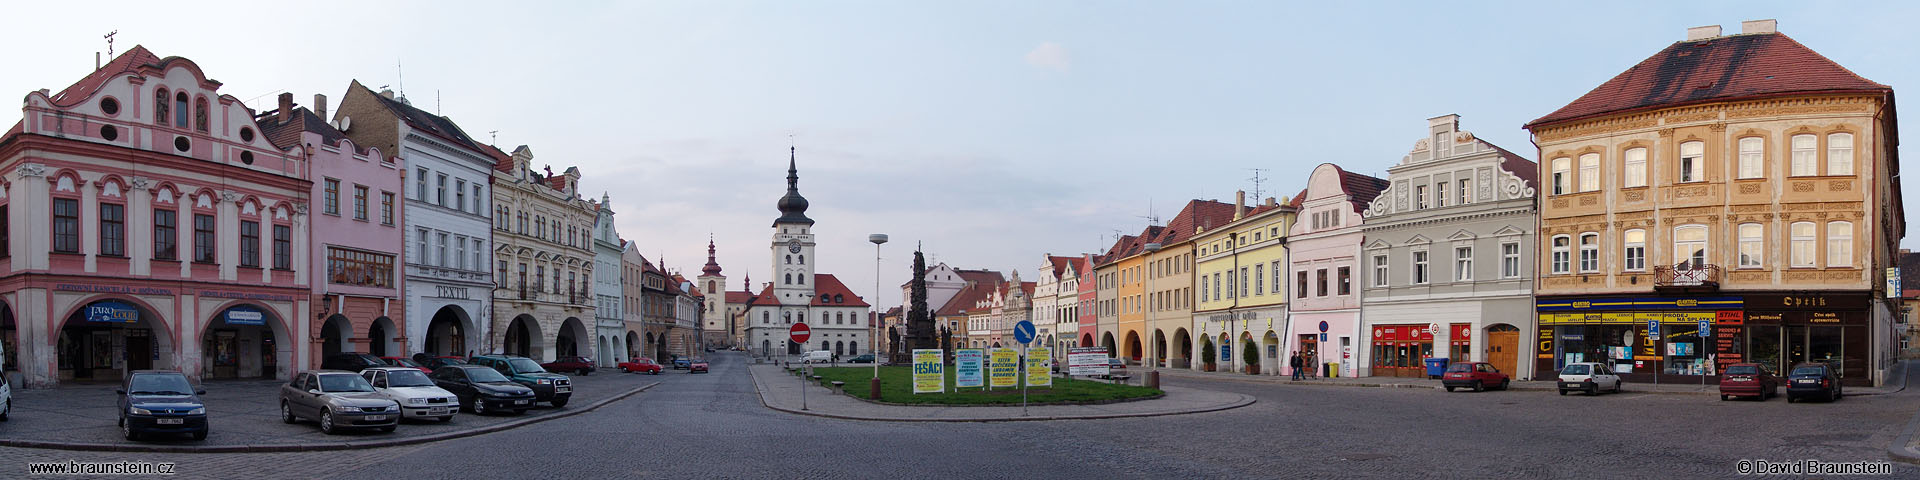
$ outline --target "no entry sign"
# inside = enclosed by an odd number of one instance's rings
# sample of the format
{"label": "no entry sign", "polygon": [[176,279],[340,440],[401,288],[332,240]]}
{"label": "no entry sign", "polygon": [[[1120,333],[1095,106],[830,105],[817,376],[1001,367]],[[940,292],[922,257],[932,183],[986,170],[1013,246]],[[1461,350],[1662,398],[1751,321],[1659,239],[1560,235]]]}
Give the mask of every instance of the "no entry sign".
{"label": "no entry sign", "polygon": [[804,323],[795,323],[790,328],[790,337],[792,342],[796,344],[804,344],[810,339],[811,333],[810,327]]}

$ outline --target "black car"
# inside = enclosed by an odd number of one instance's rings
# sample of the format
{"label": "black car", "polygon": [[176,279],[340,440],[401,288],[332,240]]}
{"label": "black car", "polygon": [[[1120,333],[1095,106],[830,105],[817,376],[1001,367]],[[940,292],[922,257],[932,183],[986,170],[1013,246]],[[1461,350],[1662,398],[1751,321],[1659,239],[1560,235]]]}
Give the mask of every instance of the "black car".
{"label": "black car", "polygon": [[209,432],[205,405],[198,396],[206,392],[192,386],[182,373],[171,371],[140,370],[132,372],[115,392],[119,395],[118,410],[119,425],[126,439],[133,440],[150,433],[188,433],[196,440],[204,440]]}
{"label": "black car", "polygon": [[1791,403],[1799,399],[1819,397],[1827,401],[1834,401],[1843,397],[1844,392],[1836,371],[1831,365],[1824,363],[1803,363],[1793,367],[1788,376],[1787,401]]}
{"label": "black car", "polygon": [[436,370],[444,366],[455,365],[464,365],[468,363],[460,357],[454,356],[434,356],[421,353],[413,355],[412,360],[421,367],[431,370]]}
{"label": "black car", "polygon": [[851,359],[846,360],[846,363],[855,364],[853,363],[870,364],[876,360],[873,354],[863,354],[851,358]]}
{"label": "black car", "polygon": [[535,401],[535,394],[533,390],[512,381],[491,368],[475,365],[449,365],[434,370],[430,375],[435,385],[455,395],[461,404],[477,414],[511,411],[517,414],[532,408]]}
{"label": "black car", "polygon": [[330,370],[340,370],[354,372],[358,372],[367,368],[389,366],[385,361],[374,355],[362,353],[341,353],[325,357],[322,362],[321,369]]}

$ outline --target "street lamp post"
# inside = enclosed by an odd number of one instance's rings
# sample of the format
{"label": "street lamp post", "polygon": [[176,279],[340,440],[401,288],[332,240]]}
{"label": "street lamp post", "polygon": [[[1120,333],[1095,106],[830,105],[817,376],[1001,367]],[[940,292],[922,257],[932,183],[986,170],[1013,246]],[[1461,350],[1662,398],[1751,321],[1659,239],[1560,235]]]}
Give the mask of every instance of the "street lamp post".
{"label": "street lamp post", "polygon": [[[875,262],[876,274],[874,280],[874,293],[873,302],[879,302],[880,246],[890,240],[887,234],[870,234],[868,240],[876,246]],[[870,398],[876,400],[880,399],[880,387],[878,354],[879,350],[874,349],[873,369],[873,376],[870,382]],[[880,336],[877,332],[880,327],[878,304],[869,302],[874,312],[869,323],[873,326],[868,343],[871,350]]]}

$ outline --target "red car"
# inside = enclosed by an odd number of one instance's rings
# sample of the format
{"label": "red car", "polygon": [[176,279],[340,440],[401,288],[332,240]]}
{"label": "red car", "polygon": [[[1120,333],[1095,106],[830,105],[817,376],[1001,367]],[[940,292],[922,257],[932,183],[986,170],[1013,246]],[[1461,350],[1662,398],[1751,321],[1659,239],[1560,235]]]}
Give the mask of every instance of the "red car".
{"label": "red car", "polygon": [[1442,383],[1446,390],[1451,392],[1458,388],[1470,388],[1477,392],[1495,386],[1502,390],[1506,390],[1511,382],[1508,375],[1499,371],[1491,364],[1484,362],[1461,362],[1450,364],[1442,378]]}
{"label": "red car", "polygon": [[559,356],[555,361],[541,364],[541,367],[550,372],[572,372],[576,375],[585,376],[590,374],[596,369],[591,358],[582,356]]}
{"label": "red car", "polygon": [[709,366],[707,361],[703,359],[692,359],[689,368],[689,373],[709,373]]}
{"label": "red car", "polygon": [[414,368],[426,373],[431,373],[431,369],[420,365],[405,357],[380,357],[380,359],[390,366]]}
{"label": "red car", "polygon": [[1723,401],[1735,396],[1751,396],[1763,401],[1772,396],[1776,396],[1780,380],[1764,365],[1756,363],[1741,363],[1728,366],[1723,373],[1719,386],[1720,396]]}
{"label": "red car", "polygon": [[620,363],[616,366],[623,372],[635,372],[648,373],[656,375],[662,373],[663,367],[649,358],[643,357]]}

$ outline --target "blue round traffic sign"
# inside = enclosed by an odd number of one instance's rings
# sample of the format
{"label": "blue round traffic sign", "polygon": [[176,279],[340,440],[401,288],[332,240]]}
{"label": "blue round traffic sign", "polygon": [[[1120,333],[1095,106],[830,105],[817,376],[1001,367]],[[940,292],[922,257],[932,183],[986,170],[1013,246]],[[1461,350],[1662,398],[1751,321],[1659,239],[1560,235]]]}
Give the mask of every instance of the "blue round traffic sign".
{"label": "blue round traffic sign", "polygon": [[1327,321],[1322,321],[1318,323],[1318,328],[1320,332],[1325,333],[1329,331],[1329,325]]}
{"label": "blue round traffic sign", "polygon": [[1025,344],[1031,343],[1035,339],[1036,333],[1036,326],[1030,321],[1023,320],[1015,324],[1013,331],[1015,340],[1020,343]]}

